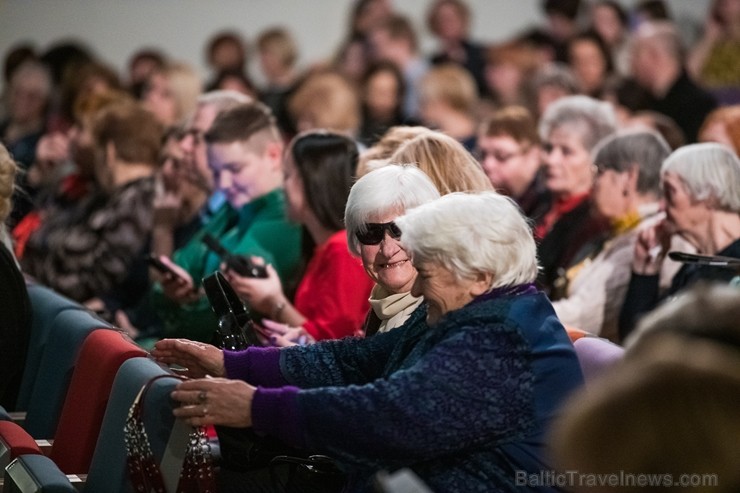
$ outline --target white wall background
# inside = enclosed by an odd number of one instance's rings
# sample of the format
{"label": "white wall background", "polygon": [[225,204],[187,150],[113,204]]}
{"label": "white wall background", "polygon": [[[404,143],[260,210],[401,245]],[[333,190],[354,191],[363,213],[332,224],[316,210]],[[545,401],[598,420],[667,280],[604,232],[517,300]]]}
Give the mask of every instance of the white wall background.
{"label": "white wall background", "polygon": [[[280,24],[292,30],[300,46],[302,63],[330,57],[343,38],[352,1],[348,0],[0,0],[0,57],[15,44],[24,41],[33,43],[42,51],[53,42],[63,38],[75,38],[87,43],[104,60],[120,71],[125,68],[128,57],[137,49],[147,46],[157,46],[174,59],[189,62],[207,76],[203,58],[203,47],[210,35],[223,28],[235,29],[251,41],[263,28]],[[474,38],[483,41],[503,40],[530,25],[541,21],[540,0],[467,0],[474,12],[473,27]],[[434,46],[424,26],[425,11],[431,0],[395,0],[395,9],[410,16],[421,36],[423,49],[430,50]],[[668,0],[672,13],[684,23],[700,25],[711,0]],[[628,7],[637,0],[620,0]]]}

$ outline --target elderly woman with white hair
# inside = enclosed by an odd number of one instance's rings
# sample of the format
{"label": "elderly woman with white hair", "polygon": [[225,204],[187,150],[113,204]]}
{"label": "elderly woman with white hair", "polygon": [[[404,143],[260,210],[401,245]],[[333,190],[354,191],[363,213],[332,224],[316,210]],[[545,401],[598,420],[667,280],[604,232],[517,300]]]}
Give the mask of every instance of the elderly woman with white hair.
{"label": "elderly woman with white hair", "polygon": [[[193,377],[213,376],[227,378],[195,378],[181,383],[171,396],[182,403],[173,413],[188,423],[248,427],[310,453],[330,455],[348,476],[347,491],[370,491],[372,475],[379,470],[409,467],[435,491],[516,491],[526,483],[532,491],[551,491],[549,485],[525,482],[531,475],[550,469],[545,456],[545,433],[563,398],[582,383],[582,374],[572,346],[549,301],[533,284],[537,273],[536,247],[530,228],[514,202],[492,191],[475,194],[453,193],[413,209],[394,221],[403,233],[403,242],[419,273],[410,291],[426,301],[400,328],[369,338],[322,342],[305,347],[273,348],[250,348],[242,352],[223,352],[203,344],[195,346],[179,341],[160,341],[154,354],[161,362],[187,364]],[[221,491],[250,491],[254,471],[230,477]]]}
{"label": "elderly woman with white hair", "polygon": [[661,172],[664,200],[665,220],[640,234],[635,245],[631,277],[625,301],[620,314],[619,327],[622,340],[629,334],[640,316],[656,307],[661,299],[673,295],[700,280],[730,282],[736,274],[733,270],[710,265],[686,264],[675,275],[667,292],[661,297],[659,290],[659,272],[669,249],[671,235],[677,234],[693,246],[699,254],[740,258],[740,158],[729,148],[721,144],[703,143],[682,147],[672,153],[663,163]]}
{"label": "elderly woman with white hair", "polygon": [[601,238],[608,230],[608,222],[592,214],[591,192],[594,179],[594,168],[591,153],[599,142],[616,131],[616,117],[611,105],[585,96],[570,96],[558,100],[548,107],[540,122],[539,131],[541,139],[545,186],[552,196],[550,207],[535,225],[535,236],[539,239],[538,254],[542,268],[540,278],[541,286],[555,299],[553,288],[559,284],[558,278],[570,267],[598,248]]}

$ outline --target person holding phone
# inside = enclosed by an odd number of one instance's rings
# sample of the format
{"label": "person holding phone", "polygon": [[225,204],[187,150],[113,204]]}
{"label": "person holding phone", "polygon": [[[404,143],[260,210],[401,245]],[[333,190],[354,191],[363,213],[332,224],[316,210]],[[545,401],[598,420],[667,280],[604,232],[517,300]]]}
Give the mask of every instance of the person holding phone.
{"label": "person holding phone", "polygon": [[267,264],[267,278],[261,279],[242,275],[225,265],[225,276],[238,294],[253,308],[266,317],[262,322],[268,336],[273,338],[275,343],[292,341],[301,343],[360,334],[363,321],[369,308],[368,299],[374,282],[365,275],[360,259],[349,252],[343,218],[345,207],[358,162],[358,148],[353,140],[340,134],[318,130],[301,134],[292,141],[283,159],[283,169],[288,219],[302,225],[305,238],[311,239],[304,244],[304,255],[307,261],[305,272],[297,288],[294,300],[290,301],[274,268]]}
{"label": "person holding phone", "polygon": [[213,173],[216,186],[226,197],[229,206],[222,207],[182,248],[175,251],[171,259],[165,256],[158,258],[177,274],[166,275],[154,287],[150,295],[152,306],[163,321],[164,336],[181,337],[210,342],[217,326],[217,321],[201,288],[202,279],[219,269],[222,263],[221,258],[203,243],[203,237],[210,235],[217,239],[227,250],[235,254],[261,257],[270,264],[283,283],[291,283],[299,267],[301,242],[300,229],[286,220],[281,161],[283,145],[271,111],[260,102],[248,102],[219,113],[205,137],[208,147],[208,163]]}

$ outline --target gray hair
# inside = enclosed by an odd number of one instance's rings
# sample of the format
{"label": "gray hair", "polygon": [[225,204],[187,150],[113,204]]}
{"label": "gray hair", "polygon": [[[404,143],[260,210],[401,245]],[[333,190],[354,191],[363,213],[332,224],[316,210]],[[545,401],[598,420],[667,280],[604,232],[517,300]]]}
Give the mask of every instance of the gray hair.
{"label": "gray hair", "polygon": [[598,143],[593,152],[595,164],[599,171],[610,169],[621,173],[629,171],[632,167],[636,166],[638,170],[637,189],[639,193],[660,195],[660,173],[662,162],[671,154],[671,149],[663,137],[656,132],[645,130],[628,130],[609,136]]}
{"label": "gray hair", "polygon": [[534,92],[543,87],[555,87],[560,88],[569,94],[577,94],[579,91],[578,83],[571,69],[567,64],[559,62],[551,62],[537,70],[530,84],[530,88]]}
{"label": "gray hair", "polygon": [[740,213],[740,158],[728,147],[722,144],[712,143],[699,143],[685,146],[676,150],[665,160],[661,169],[661,176],[668,172],[677,174],[686,186],[691,196],[697,200],[714,200],[719,209],[736,213]]}
{"label": "gray hair", "polygon": [[377,216],[395,212],[402,214],[407,210],[436,199],[441,195],[429,177],[415,166],[407,164],[405,165],[387,165],[372,171],[361,177],[351,188],[346,205],[344,220],[347,233],[349,250],[356,255],[360,255],[360,244],[356,237],[357,232],[364,232],[366,224],[372,216]]}
{"label": "gray hair", "polygon": [[527,221],[514,201],[495,192],[482,192],[475,194],[456,192],[411,210],[395,221],[402,232],[402,243],[416,262],[430,262],[444,267],[452,272],[459,278],[472,278],[479,273],[489,273],[493,275],[492,288],[517,285],[534,281],[538,273],[535,241]]}
{"label": "gray hair", "polygon": [[554,102],[546,109],[539,126],[539,133],[542,140],[547,141],[552,131],[565,126],[572,127],[578,130],[582,144],[590,153],[599,141],[615,132],[617,128],[617,121],[615,112],[611,104],[585,96],[579,95],[564,97]]}
{"label": "gray hair", "polygon": [[671,21],[658,20],[660,21],[649,21],[642,24],[640,26],[634,34],[633,43],[648,43],[658,48],[675,60],[680,62],[684,60],[686,51],[682,41],[680,33],[676,26]]}

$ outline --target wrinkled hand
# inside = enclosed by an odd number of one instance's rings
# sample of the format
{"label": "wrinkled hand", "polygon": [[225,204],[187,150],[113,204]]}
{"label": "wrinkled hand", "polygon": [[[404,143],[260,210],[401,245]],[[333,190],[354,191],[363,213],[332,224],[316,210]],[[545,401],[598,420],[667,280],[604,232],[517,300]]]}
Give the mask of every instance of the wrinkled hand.
{"label": "wrinkled hand", "polygon": [[194,426],[211,425],[218,425],[242,428],[252,426],[251,405],[256,388],[242,381],[222,378],[206,378],[204,379],[190,380],[180,383],[172,393],[171,397],[182,404],[172,412],[175,416]]}
{"label": "wrinkled hand", "polygon": [[659,273],[663,262],[670,248],[671,238],[671,232],[665,220],[653,226],[644,230],[639,233],[635,244],[632,267],[633,272],[644,275],[655,275]]}
{"label": "wrinkled hand", "polygon": [[303,345],[315,342],[315,339],[301,327],[292,327],[267,319],[263,319],[262,324],[263,329],[262,332],[271,346],[284,347],[298,345]]}
{"label": "wrinkled hand", "polygon": [[[284,299],[281,282],[277,273],[271,264],[266,266],[268,278],[260,278],[242,277],[234,271],[230,269],[223,263],[221,267],[227,280],[242,299],[247,302],[250,308],[266,315],[270,315],[275,306]],[[264,261],[258,257],[252,257],[253,261],[264,264]]]}
{"label": "wrinkled hand", "polygon": [[173,262],[169,257],[163,255],[158,258],[173,270],[177,274],[166,273],[162,275],[160,280],[165,296],[176,303],[183,304],[191,303],[198,300],[201,295],[195,288],[192,278],[187,271]]}
{"label": "wrinkled hand", "polygon": [[152,357],[162,363],[169,365],[175,364],[187,369],[182,374],[191,378],[202,378],[206,376],[221,377],[225,376],[224,356],[221,350],[211,345],[185,339],[164,339],[157,342],[151,352]]}

